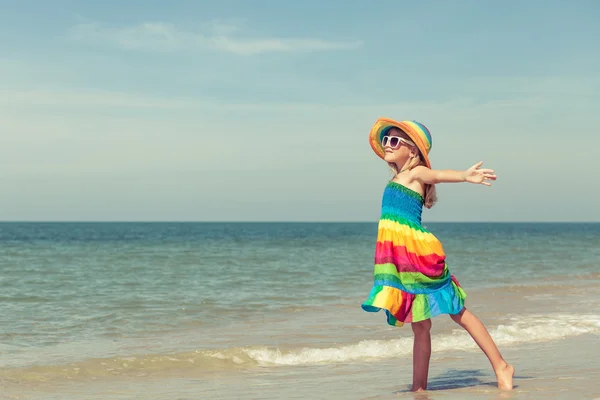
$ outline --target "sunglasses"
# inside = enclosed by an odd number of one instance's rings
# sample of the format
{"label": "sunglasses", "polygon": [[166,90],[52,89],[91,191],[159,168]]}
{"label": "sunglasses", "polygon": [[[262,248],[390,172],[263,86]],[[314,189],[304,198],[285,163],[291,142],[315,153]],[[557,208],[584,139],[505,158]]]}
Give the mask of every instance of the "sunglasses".
{"label": "sunglasses", "polygon": [[389,145],[392,149],[397,149],[401,144],[410,145],[408,146],[416,147],[414,143],[410,141],[400,137],[396,136],[387,136],[383,136],[381,143],[383,148]]}

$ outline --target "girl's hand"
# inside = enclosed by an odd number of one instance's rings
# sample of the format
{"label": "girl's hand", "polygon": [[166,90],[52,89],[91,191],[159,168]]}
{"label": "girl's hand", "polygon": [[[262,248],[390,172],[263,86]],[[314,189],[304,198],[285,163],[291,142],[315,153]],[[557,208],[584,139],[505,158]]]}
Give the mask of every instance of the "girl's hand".
{"label": "girl's hand", "polygon": [[479,169],[483,164],[482,160],[465,171],[465,181],[476,184],[482,184],[487,186],[491,186],[491,183],[487,182],[492,180],[496,181],[497,177],[492,169]]}

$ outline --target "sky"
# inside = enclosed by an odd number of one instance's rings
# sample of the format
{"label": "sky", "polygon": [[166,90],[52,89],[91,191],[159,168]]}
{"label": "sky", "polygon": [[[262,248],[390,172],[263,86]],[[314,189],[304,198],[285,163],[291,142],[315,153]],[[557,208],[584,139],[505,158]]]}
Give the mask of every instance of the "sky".
{"label": "sky", "polygon": [[480,161],[497,172],[498,180],[490,187],[462,183],[437,185],[439,203],[423,213],[423,221],[600,221],[600,53],[598,49],[600,1],[380,1],[262,1],[132,0],[128,1],[0,1],[0,147],[0,221],[378,221],[382,192],[390,176],[388,166],[373,153],[368,144],[368,132],[378,117],[416,120],[428,126],[434,139],[430,157],[434,169],[465,169]]}

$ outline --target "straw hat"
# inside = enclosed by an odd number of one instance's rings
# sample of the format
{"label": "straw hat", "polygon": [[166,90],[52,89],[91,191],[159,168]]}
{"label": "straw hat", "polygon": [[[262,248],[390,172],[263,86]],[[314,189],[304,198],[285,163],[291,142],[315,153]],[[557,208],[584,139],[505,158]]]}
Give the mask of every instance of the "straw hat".
{"label": "straw hat", "polygon": [[372,148],[379,157],[383,159],[385,154],[384,148],[381,143],[383,136],[386,135],[390,128],[396,127],[408,135],[418,148],[428,168],[431,168],[430,161],[428,155],[432,145],[432,139],[429,130],[421,123],[414,121],[396,121],[388,118],[380,117],[375,123],[371,129],[369,136],[369,141]]}

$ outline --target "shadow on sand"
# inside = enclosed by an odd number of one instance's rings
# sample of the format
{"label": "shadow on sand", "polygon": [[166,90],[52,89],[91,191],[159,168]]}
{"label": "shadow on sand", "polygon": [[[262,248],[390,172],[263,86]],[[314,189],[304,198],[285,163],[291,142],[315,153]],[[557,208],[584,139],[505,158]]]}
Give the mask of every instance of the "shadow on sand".
{"label": "shadow on sand", "polygon": [[443,390],[447,390],[470,387],[477,386],[482,386],[489,385],[487,386],[497,387],[497,383],[494,379],[490,380],[490,376],[485,373],[480,369],[475,369],[461,370],[451,369],[429,380],[428,385],[428,391]]}
{"label": "shadow on sand", "polygon": [[[425,400],[429,399],[427,393],[438,391],[464,388],[480,386],[489,386],[497,389],[497,383],[494,378],[480,369],[470,369],[464,370],[450,369],[441,374],[429,379],[428,384],[428,391],[419,393],[413,393],[414,398],[420,400]],[[396,394],[405,394],[410,393],[410,387],[405,390],[396,391]],[[514,379],[526,379],[530,377],[519,376],[515,376]],[[511,392],[503,392],[509,397]],[[518,388],[518,385],[514,385],[514,389]]]}

